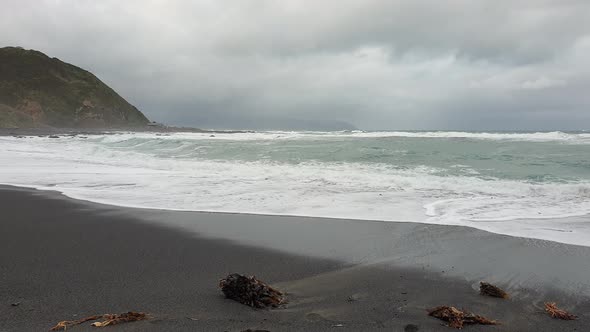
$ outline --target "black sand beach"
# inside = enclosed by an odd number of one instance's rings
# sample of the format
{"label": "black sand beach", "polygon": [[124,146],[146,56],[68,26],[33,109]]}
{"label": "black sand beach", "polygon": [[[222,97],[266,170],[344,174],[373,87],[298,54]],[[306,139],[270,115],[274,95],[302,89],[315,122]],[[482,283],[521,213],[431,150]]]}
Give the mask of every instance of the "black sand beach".
{"label": "black sand beach", "polygon": [[[463,227],[286,217],[158,211],[114,207],[74,200],[55,193],[2,186],[0,192],[0,331],[46,331],[58,322],[96,314],[143,310],[153,316],[150,320],[109,327],[108,331],[242,331],[250,328],[274,331],[454,331],[426,314],[426,309],[440,305],[452,305],[501,321],[500,326],[467,326],[467,331],[590,331],[590,273],[589,248],[498,235]],[[232,272],[253,274],[287,292],[290,302],[284,310],[255,310],[224,298],[217,286],[218,279]],[[509,301],[480,296],[476,288],[480,279],[495,282],[514,295]],[[580,317],[575,321],[561,321],[550,318],[542,311],[543,301],[555,301]],[[85,324],[71,328],[74,332],[96,330]]]}

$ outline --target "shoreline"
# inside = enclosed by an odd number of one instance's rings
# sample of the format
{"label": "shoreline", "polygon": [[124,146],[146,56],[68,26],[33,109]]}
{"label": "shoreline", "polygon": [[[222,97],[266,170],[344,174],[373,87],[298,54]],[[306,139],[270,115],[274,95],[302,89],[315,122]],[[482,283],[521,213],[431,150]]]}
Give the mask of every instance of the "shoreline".
{"label": "shoreline", "polygon": [[91,127],[85,128],[63,128],[45,127],[23,128],[0,128],[0,137],[5,136],[21,137],[25,136],[48,136],[52,135],[65,136],[102,135],[108,135],[112,134],[129,132],[134,133],[149,133],[160,134],[183,133],[218,134],[231,134],[250,133],[254,131],[246,130],[226,130],[204,129],[188,127],[156,126],[140,126],[138,127],[127,127],[95,128]]}
{"label": "shoreline", "polygon": [[[439,272],[473,282],[486,275],[498,282],[505,282],[509,287],[517,289],[530,279],[529,274],[540,268],[538,264],[548,259],[556,262],[550,269],[542,268],[552,277],[534,276],[535,284],[527,287],[545,288],[551,281],[558,278],[555,269],[566,270],[570,266],[577,266],[578,271],[570,271],[563,284],[552,285],[555,289],[574,295],[582,294],[590,299],[590,283],[585,279],[590,273],[590,247],[548,240],[500,234],[464,225],[433,224],[424,222],[372,220],[368,219],[348,219],[324,217],[225,212],[159,209],[108,204],[69,196],[56,190],[0,184],[0,190],[22,190],[40,195],[46,198],[73,201],[99,211],[108,211],[109,215],[121,217],[131,215],[150,225],[170,229],[199,237],[233,241],[242,245],[258,247],[285,253],[336,261],[351,265],[368,264],[378,264],[399,266]],[[468,252],[483,259],[495,259],[502,255],[506,256],[506,266],[513,269],[504,276],[495,275],[493,268],[472,260],[462,264],[462,257],[457,257],[456,252]],[[293,236],[306,237],[305,247],[289,240]],[[518,251],[509,253],[497,243]],[[265,234],[260,235],[257,229],[265,229]],[[520,263],[518,269],[514,268],[515,264],[512,260]],[[432,251],[433,246],[437,248],[437,252]],[[269,238],[266,233],[274,235]],[[581,269],[585,264],[589,267]]]}
{"label": "shoreline", "polygon": [[[134,310],[150,312],[154,318],[148,321],[115,326],[116,331],[211,330],[241,331],[251,327],[272,330],[331,330],[335,324],[343,324],[342,330],[403,330],[409,324],[418,325],[421,331],[448,330],[424,313],[427,308],[439,305],[455,305],[500,320],[503,324],[492,329],[499,331],[527,330],[544,331],[580,328],[587,325],[590,305],[586,268],[577,264],[588,261],[590,249],[545,241],[514,238],[463,227],[329,219],[132,209],[74,200],[55,192],[0,186],[0,203],[4,216],[0,222],[0,298],[7,302],[0,308],[0,326],[8,331],[47,329],[58,321],[94,314]],[[257,311],[223,298],[215,282],[230,272],[252,274],[288,292],[291,302],[285,310]],[[580,316],[578,321],[566,322],[551,319],[542,312],[542,301],[555,301]],[[514,296],[507,302],[478,295],[476,288],[480,280],[496,283]],[[565,279],[554,285],[555,270]],[[490,327],[469,326],[469,330],[482,331]],[[92,330],[86,326],[77,326],[76,331]]]}
{"label": "shoreline", "polygon": [[[331,220],[351,220],[361,222],[384,223],[406,223],[437,226],[462,227],[469,229],[477,230],[503,236],[507,236],[520,239],[552,242],[564,245],[590,248],[590,244],[584,244],[561,241],[557,239],[549,239],[539,235],[528,237],[490,230],[483,227],[475,227],[470,225],[460,224],[449,224],[424,221],[390,220],[382,220],[366,218],[352,218],[348,219],[339,217],[288,214],[221,211],[205,210],[198,210],[150,207],[128,204],[116,204],[116,203],[90,199],[69,194],[50,187],[45,187],[31,186],[24,184],[14,184],[0,183],[0,188],[23,188],[37,191],[53,193],[75,200],[105,206],[111,206],[123,209],[130,209],[180,213],[205,213],[244,216],[254,216],[288,218]],[[586,222],[590,221],[590,214],[575,214],[559,217],[538,217],[527,219],[520,218],[505,220],[479,220],[471,222],[478,225],[507,221],[528,223],[529,222],[552,220],[568,221],[574,223],[579,221]]]}
{"label": "shoreline", "polygon": [[[1,141],[7,152],[2,161],[4,171],[3,183],[61,191],[70,197],[129,207],[192,211],[200,211],[302,216],[349,219],[417,222],[426,224],[459,225],[517,237],[527,237],[578,245],[590,246],[590,201],[586,200],[588,185],[582,167],[573,172],[581,174],[579,180],[561,182],[554,179],[530,180],[524,176],[526,167],[517,162],[510,167],[498,169],[498,177],[479,166],[477,157],[466,165],[450,165],[437,169],[425,165],[440,165],[440,159],[427,159],[398,168],[395,164],[364,162],[361,155],[334,163],[322,157],[315,161],[314,144],[308,143],[300,150],[291,136],[287,134],[285,144],[275,140],[281,135],[269,135],[271,144],[250,144],[250,140],[262,139],[258,134],[228,135],[197,134],[162,137],[167,135],[130,133],[121,137],[95,136],[72,138],[64,136],[60,139],[30,137],[23,139],[8,137]],[[393,150],[388,152],[405,160],[404,145],[417,145],[429,151],[424,140],[404,144],[405,139],[363,142],[355,139],[350,142],[361,151],[371,151],[369,146],[391,146]],[[539,173],[548,172],[559,178],[568,172],[554,169],[549,158],[544,165],[530,170],[533,178]],[[549,155],[562,151],[576,152],[583,158],[585,151],[571,145],[550,144]],[[304,163],[287,161],[293,147]],[[326,145],[336,148],[342,144],[328,139]],[[105,177],[96,183],[94,174],[100,174]],[[481,148],[499,149],[496,143]],[[453,142],[443,139],[439,143],[445,146]],[[67,158],[56,158],[67,149]],[[467,139],[468,148],[476,142]],[[73,170],[68,174],[61,172],[65,168]],[[243,137],[237,143],[232,137]],[[523,145],[534,150],[534,145]],[[15,160],[23,167],[14,166]]]}

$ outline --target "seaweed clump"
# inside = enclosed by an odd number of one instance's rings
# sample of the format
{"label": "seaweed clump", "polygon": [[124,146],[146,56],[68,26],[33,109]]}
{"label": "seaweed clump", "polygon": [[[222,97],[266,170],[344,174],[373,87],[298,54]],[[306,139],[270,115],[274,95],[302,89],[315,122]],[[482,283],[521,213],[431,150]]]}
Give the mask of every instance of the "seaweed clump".
{"label": "seaweed clump", "polygon": [[114,314],[107,314],[91,316],[79,320],[71,321],[62,321],[58,323],[52,328],[49,330],[54,331],[68,330],[67,329],[73,326],[79,325],[86,322],[95,320],[104,319],[104,321],[96,322],[91,324],[91,326],[98,327],[103,327],[122,323],[129,322],[144,320],[148,318],[145,313],[137,312],[126,312],[128,313]]}
{"label": "seaweed clump", "polygon": [[480,294],[482,295],[500,298],[504,299],[508,299],[509,298],[509,294],[503,290],[496,286],[486,282],[480,282]]}
{"label": "seaweed clump", "polygon": [[272,287],[252,276],[246,276],[234,273],[220,280],[219,286],[226,297],[246,305],[256,308],[276,308],[286,303],[286,299],[284,293]]}
{"label": "seaweed clump", "polygon": [[578,318],[577,316],[569,313],[568,312],[557,307],[557,304],[554,302],[546,302],[545,305],[545,311],[553,318],[565,320],[574,320]]}
{"label": "seaweed clump", "polygon": [[497,321],[491,320],[485,317],[468,312],[465,312],[451,306],[440,306],[429,310],[428,311],[429,316],[431,316],[447,322],[449,327],[460,329],[465,325],[472,325],[476,324],[485,325],[496,325],[500,324]]}

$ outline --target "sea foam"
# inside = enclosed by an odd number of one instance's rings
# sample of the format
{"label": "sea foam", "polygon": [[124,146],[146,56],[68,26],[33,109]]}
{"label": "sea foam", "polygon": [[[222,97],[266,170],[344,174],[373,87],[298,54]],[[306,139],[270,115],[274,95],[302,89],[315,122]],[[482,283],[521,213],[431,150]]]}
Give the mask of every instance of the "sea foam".
{"label": "sea foam", "polygon": [[[553,240],[573,244],[590,245],[590,181],[582,176],[578,178],[552,181],[530,181],[525,178],[482,176],[486,169],[476,169],[467,164],[431,165],[422,162],[402,165],[390,161],[416,158],[414,153],[396,148],[385,152],[395,155],[386,162],[367,162],[360,158],[348,161],[316,158],[283,158],[318,146],[333,151],[356,148],[365,157],[365,146],[350,146],[357,139],[404,137],[398,132],[389,132],[388,136],[354,137],[361,135],[380,135],[380,133],[331,133],[267,132],[228,134],[172,134],[165,136],[148,133],[129,133],[53,139],[44,137],[0,138],[0,183],[60,191],[71,197],[102,203],[134,207],[179,210],[292,215],[390,221],[404,221],[469,226],[504,234]],[[585,134],[544,133],[540,134],[509,134],[512,140],[553,140],[579,143],[589,138]],[[233,158],[239,151],[254,144],[256,154],[249,160]],[[472,133],[438,133],[440,139],[466,137]],[[403,133],[412,139],[436,138],[433,133],[422,133],[416,137]],[[291,142],[304,139],[314,140],[309,146]],[[470,139],[499,139],[481,135]],[[333,138],[343,136],[349,140],[333,142]],[[282,142],[272,146],[264,142],[269,140]],[[284,154],[276,155],[278,149]],[[213,144],[221,139],[220,145]]]}

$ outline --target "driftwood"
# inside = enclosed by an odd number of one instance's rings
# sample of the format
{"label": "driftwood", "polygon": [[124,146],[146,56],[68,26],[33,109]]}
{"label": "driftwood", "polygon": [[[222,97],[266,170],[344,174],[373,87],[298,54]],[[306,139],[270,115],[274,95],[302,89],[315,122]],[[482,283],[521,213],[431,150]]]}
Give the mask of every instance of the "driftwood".
{"label": "driftwood", "polygon": [[558,308],[555,302],[547,302],[543,305],[545,305],[545,311],[553,318],[565,320],[574,320],[578,318],[577,316],[569,313],[564,310]]}
{"label": "driftwood", "polygon": [[235,273],[229,275],[225,278],[220,280],[219,286],[226,297],[246,305],[256,308],[266,308],[271,307],[275,308],[287,302],[284,294],[252,276],[246,276]]}
{"label": "driftwood", "polygon": [[86,322],[95,320],[104,319],[104,321],[100,322],[96,322],[90,325],[97,327],[102,327],[127,322],[137,321],[144,320],[148,318],[145,313],[131,312],[119,314],[107,314],[91,316],[79,320],[71,321],[62,321],[49,330],[53,331],[57,331],[66,330],[73,326],[79,325]]}
{"label": "driftwood", "polygon": [[504,299],[508,299],[509,297],[508,293],[507,293],[503,290],[499,288],[498,287],[486,282],[480,282],[480,294],[483,295],[500,298]]}
{"label": "driftwood", "polygon": [[500,324],[496,321],[491,320],[482,316],[476,315],[472,313],[466,312],[461,311],[454,307],[444,306],[441,306],[428,310],[428,314],[431,316],[447,322],[449,327],[460,329],[466,324],[494,325]]}

